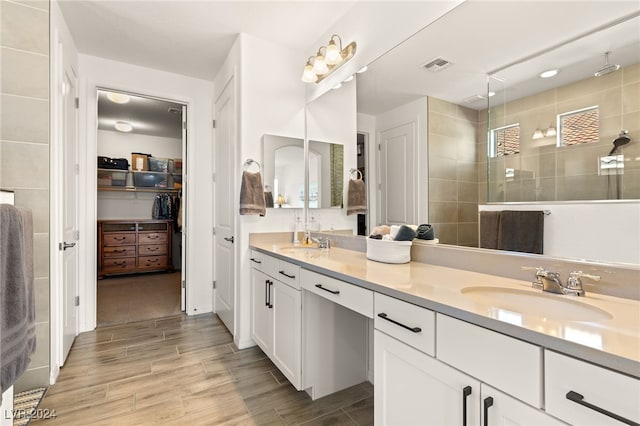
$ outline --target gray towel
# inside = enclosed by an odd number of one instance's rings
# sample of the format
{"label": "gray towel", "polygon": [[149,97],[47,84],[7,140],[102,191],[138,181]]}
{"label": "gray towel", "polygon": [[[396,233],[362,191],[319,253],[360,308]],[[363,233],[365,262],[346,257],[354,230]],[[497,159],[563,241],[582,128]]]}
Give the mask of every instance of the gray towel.
{"label": "gray towel", "polygon": [[360,214],[367,214],[366,197],[366,187],[364,181],[361,179],[350,179],[348,184],[347,203],[347,215]]}
{"label": "gray towel", "polygon": [[505,210],[501,212],[500,223],[498,229],[498,249],[521,252],[539,254],[543,254],[544,215],[542,211],[513,211]]}
{"label": "gray towel", "polygon": [[500,222],[501,212],[499,211],[480,211],[480,241],[479,248],[498,249],[498,231]]}
{"label": "gray towel", "polygon": [[7,204],[0,204],[0,362],[0,392],[3,392],[15,383],[25,370],[35,349],[35,307],[33,257],[33,228],[31,211],[17,208]]}
{"label": "gray towel", "polygon": [[405,225],[401,225],[399,230],[394,239],[394,241],[412,241],[416,236],[417,235],[415,231],[410,227]]}
{"label": "gray towel", "polygon": [[271,191],[266,191],[264,192],[265,202],[266,208],[273,208],[274,206],[274,202],[273,195]]}
{"label": "gray towel", "polygon": [[240,215],[256,215],[265,216],[266,211],[264,191],[260,172],[254,173],[243,171],[240,194],[240,206],[239,211]]}

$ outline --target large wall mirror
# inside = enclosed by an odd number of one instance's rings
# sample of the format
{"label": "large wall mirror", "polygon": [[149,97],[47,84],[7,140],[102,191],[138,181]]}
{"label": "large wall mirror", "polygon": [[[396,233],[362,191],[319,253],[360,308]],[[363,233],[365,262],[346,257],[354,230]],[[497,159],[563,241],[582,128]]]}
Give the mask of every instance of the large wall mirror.
{"label": "large wall mirror", "polygon": [[[368,161],[379,169],[370,172],[370,198],[377,201],[370,207],[375,218],[371,226],[382,223],[432,223],[441,244],[479,247],[479,209],[488,204],[509,210],[519,203],[580,203],[579,215],[585,217],[625,203],[627,234],[636,232],[640,208],[640,85],[638,5],[633,3],[527,2],[527,8],[520,2],[465,2],[370,64],[366,73],[357,75],[357,127],[375,140],[376,154]],[[571,124],[567,113],[586,111],[597,104],[599,108],[599,130],[592,143],[579,146],[557,146],[558,135]],[[584,257],[572,248],[554,256],[639,264],[632,258],[618,256],[620,249]],[[506,153],[503,145],[491,145],[490,130],[508,143],[513,124],[520,124],[521,152]],[[547,25],[541,34],[532,23],[552,21],[568,14],[575,17],[569,26]],[[555,84],[537,77],[552,61],[559,70]],[[621,65],[619,70],[595,78],[594,73],[604,67],[606,51],[610,51],[609,63]],[[621,131],[626,129],[631,142],[617,141],[618,151],[611,152]],[[561,236],[566,243],[590,230],[581,230]],[[459,37],[454,29],[462,26],[476,38]],[[513,40],[495,44],[509,28],[513,31]],[[488,91],[488,73],[498,71]],[[544,225],[560,218],[556,213]],[[545,235],[545,247],[554,245]],[[509,23],[499,21],[509,15]]]}

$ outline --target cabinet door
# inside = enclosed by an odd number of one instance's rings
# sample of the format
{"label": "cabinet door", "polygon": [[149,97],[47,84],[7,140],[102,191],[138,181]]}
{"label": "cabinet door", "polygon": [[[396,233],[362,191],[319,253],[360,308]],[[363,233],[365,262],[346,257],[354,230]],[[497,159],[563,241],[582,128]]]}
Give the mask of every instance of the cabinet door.
{"label": "cabinet door", "polygon": [[487,425],[515,426],[520,425],[543,426],[557,426],[565,424],[542,411],[526,404],[483,383],[481,386],[482,424]]}
{"label": "cabinet door", "polygon": [[274,329],[273,336],[273,355],[272,359],[274,363],[293,385],[298,390],[302,390],[301,381],[301,293],[300,291],[278,281],[274,281],[273,292],[273,325]]}
{"label": "cabinet door", "polygon": [[271,354],[272,348],[273,330],[272,326],[273,322],[273,317],[270,300],[269,298],[272,286],[270,278],[262,272],[252,269],[251,274],[251,289],[252,299],[251,303],[252,307],[251,318],[251,332],[252,338],[269,357]]}
{"label": "cabinet door", "polygon": [[374,334],[375,360],[375,376],[374,399],[375,425],[478,425],[480,417],[480,383],[466,375],[407,345],[377,330]]}

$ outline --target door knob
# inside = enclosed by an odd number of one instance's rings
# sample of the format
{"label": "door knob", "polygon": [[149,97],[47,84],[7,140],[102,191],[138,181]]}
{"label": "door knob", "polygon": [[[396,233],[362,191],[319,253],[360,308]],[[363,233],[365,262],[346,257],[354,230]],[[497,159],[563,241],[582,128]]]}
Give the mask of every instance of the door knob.
{"label": "door knob", "polygon": [[62,242],[60,243],[59,244],[59,250],[63,251],[69,248],[71,248],[75,247],[76,243],[70,243]]}
{"label": "door knob", "polygon": [[230,242],[230,243],[234,243],[234,237],[232,236],[230,237],[224,237],[224,240]]}

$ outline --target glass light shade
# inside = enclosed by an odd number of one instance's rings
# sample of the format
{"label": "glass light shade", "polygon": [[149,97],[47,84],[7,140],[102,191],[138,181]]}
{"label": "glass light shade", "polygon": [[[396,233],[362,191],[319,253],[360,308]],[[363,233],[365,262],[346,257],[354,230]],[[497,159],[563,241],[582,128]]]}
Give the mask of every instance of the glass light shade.
{"label": "glass light shade", "polygon": [[543,138],[544,136],[543,132],[539,129],[536,129],[532,137],[534,140]]}
{"label": "glass light shade", "polygon": [[326,49],[326,65],[336,65],[342,61],[342,56],[339,48],[332,39]]}
{"label": "glass light shade", "polygon": [[320,75],[324,74],[328,72],[328,68],[326,63],[325,61],[325,57],[320,53],[319,52],[314,61],[313,68],[313,72],[319,75]]}
{"label": "glass light shade", "polygon": [[108,92],[106,96],[111,101],[118,104],[124,104],[129,102],[130,100],[130,96],[120,93]]}
{"label": "glass light shade", "polygon": [[130,132],[133,130],[133,126],[129,123],[120,121],[116,121],[114,125],[115,129],[122,132]]}
{"label": "glass light shade", "polygon": [[304,69],[302,77],[302,81],[306,83],[312,83],[316,82],[318,78],[316,74],[315,74],[313,70],[313,66],[309,63],[308,62]]}
{"label": "glass light shade", "polygon": [[557,134],[557,133],[556,129],[552,126],[550,126],[545,132],[545,136],[548,137],[556,136]]}

